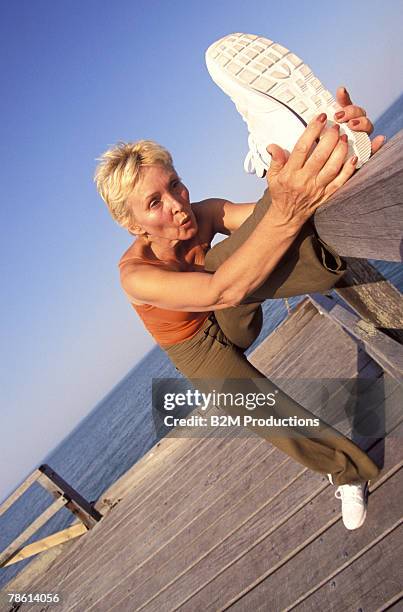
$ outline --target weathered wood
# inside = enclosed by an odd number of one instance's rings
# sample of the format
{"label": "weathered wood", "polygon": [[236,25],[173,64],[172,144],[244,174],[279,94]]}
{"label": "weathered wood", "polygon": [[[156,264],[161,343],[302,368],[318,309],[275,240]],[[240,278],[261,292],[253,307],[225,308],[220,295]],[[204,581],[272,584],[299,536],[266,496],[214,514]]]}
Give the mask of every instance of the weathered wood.
{"label": "weathered wood", "polygon": [[[169,432],[168,436],[177,441],[179,452],[161,455],[162,464],[158,455],[151,457],[151,468],[149,478],[139,479],[138,483],[131,473],[136,471],[137,464],[126,475],[127,485],[120,478],[118,492],[123,492],[123,496],[120,500],[126,499],[124,504],[119,504],[113,507],[114,521],[103,522],[102,539],[103,546],[113,545],[115,535],[123,526],[127,526],[133,516],[139,520],[144,513],[146,524],[149,519],[150,507],[154,508],[155,504],[154,500],[159,490],[167,491],[172,482],[177,482],[185,478],[184,471],[198,465],[201,457],[207,462],[207,455],[211,453],[217,462],[217,445],[222,443],[216,438],[221,437],[218,427],[212,429],[205,438],[200,439],[194,438],[185,439],[176,437],[176,431]],[[89,559],[94,552],[95,560],[100,543],[89,532],[86,537],[85,548]],[[71,566],[73,570],[80,565],[82,542],[78,541],[74,549],[71,553]],[[63,559],[59,559],[55,564],[63,567],[63,573],[66,573]],[[225,435],[230,437],[234,434],[228,430]],[[110,487],[110,493],[114,500],[115,494]],[[129,504],[130,511],[128,513],[126,504]],[[159,468],[155,471],[155,461]],[[141,473],[143,474],[144,466],[142,466]],[[170,463],[167,459],[173,460],[171,465]],[[256,436],[258,442],[262,441]],[[253,444],[253,439],[248,441]]]}
{"label": "weathered wood", "polygon": [[[253,458],[258,462],[255,468],[263,479],[265,473],[269,476],[283,460],[278,451],[267,448],[264,457],[261,443],[247,462],[241,461],[241,447],[237,453],[234,448],[240,440],[233,439],[232,446],[234,450],[233,460],[221,458],[221,467],[217,471],[217,480],[209,478],[208,484],[190,479],[188,483],[188,492],[192,495],[194,486],[199,486],[198,495],[179,511],[174,509],[165,516],[151,517],[148,534],[130,524],[126,530],[130,544],[126,544],[126,553],[124,563],[126,570],[127,584],[141,591],[136,597],[136,606],[147,590],[141,585],[152,576],[159,582],[163,578],[162,569],[177,572],[178,555],[181,563],[189,564],[189,555],[194,555],[196,559],[203,551],[205,545],[209,546],[210,538],[205,542],[203,535],[208,526],[212,526],[219,521],[222,528],[216,527],[217,533],[233,529],[233,524],[222,520],[222,516],[243,497],[254,493],[254,485],[261,485],[254,475]],[[103,569],[99,572],[99,565],[94,566],[88,579],[88,599],[78,574],[69,577],[69,606],[76,606],[80,609],[88,609],[89,600],[105,582],[105,571],[110,585],[118,585],[122,578],[122,570],[114,562],[113,557],[122,545],[112,541],[108,547],[98,542],[100,555],[104,563]],[[238,462],[247,472],[244,477],[236,479]],[[227,482],[219,477],[226,473],[229,478]],[[182,506],[186,495],[181,496]],[[89,564],[95,559],[88,559]],[[125,591],[125,583],[121,588]],[[237,520],[243,520],[240,515]],[[161,565],[161,571],[156,567]]]}
{"label": "weathered wood", "polygon": [[361,609],[370,612],[379,610],[381,606],[393,596],[398,594],[401,589],[401,551],[403,547],[403,525],[401,524],[388,533],[354,562],[350,564],[332,580],[301,603],[296,609],[301,612],[308,612],[320,608],[324,600],[333,612],[344,612],[348,609]]}
{"label": "weathered wood", "polygon": [[55,501],[32,523],[0,554],[0,566],[1,568],[20,547],[25,542],[57,512],[65,505],[67,501],[65,497],[61,497]]}
{"label": "weathered wood", "polygon": [[[240,594],[243,580],[248,588],[266,569],[289,560],[278,556],[274,538],[279,529],[285,525],[285,534],[290,527],[296,529],[294,538],[289,538],[290,558],[304,548],[301,530],[316,524],[326,510],[323,500],[317,507],[312,505],[321,491],[328,490],[331,498],[329,519],[318,523],[320,534],[341,517],[339,505],[332,495],[332,489],[328,483],[312,472],[304,471],[303,478],[287,471],[278,471],[275,465],[273,474],[262,486],[258,486],[264,476],[264,470],[258,472],[257,467],[246,476],[245,484],[252,479],[242,501],[242,505],[237,504],[237,497],[229,498],[219,519],[221,526],[210,520],[211,501],[205,507],[204,515],[193,517],[201,523],[196,539],[192,541],[191,531],[181,531],[191,537],[183,549],[180,537],[171,543],[168,532],[162,534],[158,528],[152,532],[155,548],[149,567],[154,563],[157,570],[159,552],[168,542],[173,555],[166,557],[162,572],[172,563],[174,570],[177,559],[183,558],[190,563],[189,570],[159,587],[160,593],[146,609],[166,609],[174,609],[175,605],[169,606],[171,602],[186,601],[183,610],[206,609],[220,609],[216,603],[221,594],[220,578],[224,579],[223,588],[231,587],[236,589],[235,594]],[[130,562],[120,548],[110,548],[111,563],[121,570],[120,580],[109,582],[109,572],[104,570],[102,579],[93,589],[90,581],[83,586],[77,581],[74,594],[69,590],[69,579],[62,580],[71,564],[71,555],[65,556],[65,566],[59,566],[57,571],[49,570],[47,577],[38,577],[37,585],[45,584],[48,593],[62,585],[67,598],[61,609],[71,612],[83,609],[79,600],[84,597],[89,607],[95,604],[97,612],[110,610],[109,599],[118,602],[119,609],[138,609],[136,597],[132,598],[132,590],[137,588],[136,576],[141,564]],[[396,462],[402,459],[402,449],[400,440],[397,436],[403,434],[401,429],[395,438],[387,439],[385,469],[373,490],[385,483],[392,473],[396,473]],[[104,520],[98,528],[88,533],[84,540],[80,559],[73,564],[87,570],[86,546],[91,538],[101,545],[104,524],[114,520],[114,510]],[[210,607],[191,606],[189,598],[207,591],[212,586]],[[249,500],[249,492],[258,493],[260,487],[260,494],[266,491],[266,502],[262,496],[260,506],[256,497]],[[239,571],[240,583],[232,570],[243,559],[244,565]],[[217,529],[227,530],[228,537],[217,541]],[[382,525],[383,517],[371,513],[372,520]],[[130,552],[131,535],[126,531],[127,541],[125,551]],[[237,515],[244,503],[246,514],[238,520]],[[201,557],[197,555],[199,546],[203,541],[205,548]],[[307,489],[303,489],[303,481],[306,477],[310,483]],[[130,505],[130,498],[122,500],[122,506]],[[176,586],[180,587],[179,595],[181,599],[176,598]],[[221,490],[219,479],[216,485],[218,494]],[[313,538],[320,536],[317,527]],[[173,479],[169,486],[174,488],[176,484]],[[69,606],[78,597],[77,605]],[[252,583],[248,577],[251,572],[253,577]],[[196,557],[191,561],[192,550]],[[99,563],[102,575],[103,564]],[[23,609],[34,609],[24,605]],[[153,607],[154,602],[161,607]]]}
{"label": "weathered wood", "polygon": [[403,296],[398,289],[387,280],[367,260],[347,258],[347,272],[335,288],[336,293],[355,310],[360,317],[366,321],[373,323],[379,329],[403,345]]}
{"label": "weathered wood", "polygon": [[[140,467],[141,478],[126,477],[130,486],[121,482],[119,486],[126,493],[121,503],[112,510],[98,527],[77,542],[73,549],[44,576],[39,576],[36,585],[49,592],[57,588],[67,595],[61,611],[77,612],[83,609],[95,609],[99,612],[115,609],[147,609],[217,610],[238,599],[248,609],[255,609],[249,603],[254,587],[287,566],[305,550],[321,550],[319,539],[329,532],[330,542],[339,529],[340,543],[346,534],[340,520],[340,502],[333,497],[334,489],[322,478],[288,459],[259,439],[231,439],[228,435],[221,439],[177,440],[179,451],[165,454],[150,458],[149,479],[145,463]],[[312,302],[299,309],[299,324],[305,318],[310,333],[304,333],[304,325],[299,325],[297,338],[293,339],[292,322],[288,321],[284,335],[277,329],[275,349],[269,360],[271,370],[299,374],[303,379],[305,370],[321,377],[327,368],[330,373],[371,371],[376,377],[379,371],[369,358],[362,359],[355,340],[337,323],[320,315]],[[386,465],[372,491],[385,486],[397,469],[395,461],[401,460],[401,440],[392,437],[386,441]],[[385,510],[372,514],[368,529],[372,537],[382,529],[397,505],[393,504]],[[328,352],[329,328],[337,344],[333,363]],[[312,351],[317,339],[323,350],[317,359],[312,359]],[[371,449],[382,459],[384,445],[381,441]],[[395,450],[393,468],[390,462],[390,448]],[[315,559],[318,567],[323,562],[317,551]],[[347,360],[342,352],[345,346],[350,347]],[[398,410],[393,418],[397,424],[401,416]],[[262,352],[271,351],[270,339]],[[326,556],[323,570],[331,566]],[[270,594],[265,596],[264,603],[273,600]],[[399,385],[393,381],[393,394]],[[319,580],[313,584],[320,589]]]}
{"label": "weathered wood", "polygon": [[335,305],[329,312],[330,317],[344,328],[356,338],[364,343],[366,351],[380,366],[400,383],[403,379],[403,346],[370,324],[364,321],[355,315],[349,312],[339,305]]}
{"label": "weathered wood", "polygon": [[[265,488],[276,492],[275,496],[261,505],[251,492],[244,500],[243,504],[235,505],[222,519],[222,524],[226,520],[232,528],[225,537],[218,531],[216,523],[209,527],[204,535],[205,549],[201,539],[193,544],[194,552],[185,549],[163,569],[136,593],[128,580],[114,588],[120,593],[121,599],[113,598],[115,604],[119,601],[120,608],[128,607],[146,594],[151,595],[145,608],[148,612],[161,610],[165,606],[168,610],[182,607],[186,610],[217,610],[222,608],[216,604],[221,601],[222,591],[227,588],[239,593],[246,574],[250,585],[264,572],[267,558],[274,560],[277,565],[281,557],[280,543],[284,540],[288,545],[291,555],[296,554],[305,543],[305,539],[299,536],[310,528],[314,535],[319,534],[331,524],[340,519],[339,505],[333,496],[334,489],[312,472],[303,469],[296,479],[295,463],[287,460],[266,483]],[[106,604],[112,602],[112,594],[102,600],[100,611],[107,610]],[[202,601],[192,597],[206,588],[206,598]],[[327,496],[321,505],[315,501],[324,489]],[[394,471],[397,457],[393,456],[393,468],[390,464],[386,467]],[[225,581],[216,581],[216,577],[225,574]],[[401,448],[397,447],[398,457],[402,458]],[[397,502],[393,511],[398,512],[400,506]],[[296,535],[286,537],[290,530]],[[278,529],[282,537],[275,537]],[[243,521],[238,520],[239,512]],[[267,603],[269,595],[263,600]],[[169,581],[164,578],[168,573]],[[243,518],[249,514],[249,520]],[[256,609],[252,603],[250,609]]]}
{"label": "weathered wood", "polygon": [[[182,522],[182,527],[186,526],[192,516],[197,516],[208,502],[208,494],[211,488],[216,488],[215,479],[211,480],[210,473],[214,471],[217,464],[222,463],[224,473],[228,470],[230,456],[233,460],[232,470],[246,451],[245,444],[248,440],[229,438],[225,444],[221,444],[220,452],[212,450],[212,457],[206,456],[204,461],[201,457],[188,466],[187,472],[178,480],[167,481],[164,488],[156,492],[148,501],[148,514],[134,512],[132,507],[124,513],[124,530],[115,530],[107,537],[103,536],[101,544],[97,539],[92,539],[92,544],[87,549],[87,567],[92,569],[87,579],[94,585],[99,578],[103,582],[105,567],[99,572],[101,561],[108,566],[108,575],[113,579],[117,579],[115,573],[117,568],[113,561],[112,552],[126,546],[125,562],[136,564],[142,561],[143,547],[150,541],[155,540],[155,534],[164,535],[168,540],[172,523],[180,518]],[[84,580],[81,574],[73,569],[69,577],[70,591],[78,584],[81,590]],[[261,445],[261,440],[253,440],[254,444]],[[129,536],[131,546],[126,545]],[[186,498],[186,507],[183,503]]]}
{"label": "weathered wood", "polygon": [[24,481],[18,488],[14,490],[12,494],[6,499],[0,507],[0,516],[7,511],[10,506],[35,482],[36,482],[41,474],[39,470],[34,470]]}
{"label": "weathered wood", "polygon": [[26,546],[21,550],[16,552],[8,561],[4,563],[2,567],[5,567],[11,565],[59,545],[75,538],[87,532],[87,528],[82,522],[78,523],[58,532],[34,542]]}
{"label": "weathered wood", "polygon": [[[296,479],[307,470],[295,462],[287,460],[275,463],[266,478],[247,490],[240,498],[235,497],[232,502],[216,520],[210,523],[208,511],[198,518],[205,524],[205,529],[198,538],[182,548],[180,536],[177,540],[176,555],[156,572],[151,573],[148,579],[138,591],[130,570],[121,583],[111,582],[115,592],[103,598],[97,597],[97,610],[106,611],[118,603],[121,609],[131,609],[147,603],[146,610],[173,610],[180,605],[188,593],[198,589],[199,585],[212,578],[232,559],[254,544],[259,537],[272,524],[268,520],[269,508],[273,508],[276,522],[281,522],[287,514],[293,513],[298,505],[287,505],[286,499],[290,500],[288,487],[293,484],[296,490]],[[327,485],[311,472],[310,487],[313,477],[320,489]],[[306,496],[300,495],[299,502],[302,506],[306,501]],[[84,599],[76,609],[83,609]],[[273,496],[268,495],[268,491],[273,491]]]}
{"label": "weathered wood", "polygon": [[314,219],[316,229],[323,240],[334,247],[339,254],[343,256],[392,261],[402,261],[403,209],[403,131],[400,131],[366,164],[326,203],[317,210]]}
{"label": "weathered wood", "polygon": [[403,606],[403,589],[402,591],[388,601],[384,603],[382,607],[379,610],[379,612],[402,612]]}
{"label": "weathered wood", "polygon": [[66,507],[74,514],[89,528],[93,527],[103,516],[82,496],[59,475],[45,463],[38,468],[42,475],[37,481],[56,498],[60,495],[64,495],[67,500]]}
{"label": "weathered wood", "polygon": [[[333,487],[326,487],[307,504],[250,550],[227,567],[222,569],[214,580],[185,602],[188,610],[207,610],[230,609],[235,611],[267,609],[267,601],[271,602],[271,609],[275,611],[289,609],[309,592],[324,583],[328,583],[329,579],[338,569],[351,563],[355,556],[377,539],[400,518],[400,508],[403,500],[402,473],[394,475],[370,495],[369,510],[373,516],[382,516],[382,520],[370,526],[370,520],[362,529],[347,533],[340,519],[339,510]],[[328,598],[324,597],[319,606],[312,606],[311,610],[334,609],[327,604]],[[396,497],[391,503],[387,494]],[[344,610],[352,609],[349,605],[345,605]],[[327,556],[323,551],[332,551]]]}

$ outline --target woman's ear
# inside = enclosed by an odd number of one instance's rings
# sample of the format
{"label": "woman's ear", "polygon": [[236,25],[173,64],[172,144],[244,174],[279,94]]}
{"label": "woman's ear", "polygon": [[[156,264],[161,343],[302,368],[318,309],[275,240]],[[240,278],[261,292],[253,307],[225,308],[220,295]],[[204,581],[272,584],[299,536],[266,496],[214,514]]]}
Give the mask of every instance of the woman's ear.
{"label": "woman's ear", "polygon": [[127,228],[130,234],[138,236],[145,233],[143,229],[139,225],[135,224],[134,224]]}

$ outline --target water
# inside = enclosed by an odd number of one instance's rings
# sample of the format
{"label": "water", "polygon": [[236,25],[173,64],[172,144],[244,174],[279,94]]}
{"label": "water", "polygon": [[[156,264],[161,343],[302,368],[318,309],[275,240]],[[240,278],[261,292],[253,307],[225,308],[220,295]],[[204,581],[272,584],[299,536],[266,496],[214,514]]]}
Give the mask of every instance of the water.
{"label": "water", "polygon": [[[42,462],[47,463],[88,500],[95,500],[113,483],[130,468],[158,441],[162,433],[155,430],[151,409],[151,382],[153,377],[176,377],[180,376],[159,346],[154,347],[91,412]],[[51,498],[39,485],[35,485],[24,494],[0,520],[0,552],[16,537],[49,505]],[[403,128],[403,95],[377,120],[375,134],[383,133],[389,138]],[[264,304],[264,324],[260,336],[248,352],[252,350],[287,317],[287,311],[283,300],[273,300]],[[64,508],[33,536],[32,541],[67,527],[74,517]],[[403,291],[403,265],[395,263],[373,262],[383,275]],[[30,560],[0,571],[0,587],[5,584],[23,568]],[[290,305],[294,306],[304,298],[290,298]]]}

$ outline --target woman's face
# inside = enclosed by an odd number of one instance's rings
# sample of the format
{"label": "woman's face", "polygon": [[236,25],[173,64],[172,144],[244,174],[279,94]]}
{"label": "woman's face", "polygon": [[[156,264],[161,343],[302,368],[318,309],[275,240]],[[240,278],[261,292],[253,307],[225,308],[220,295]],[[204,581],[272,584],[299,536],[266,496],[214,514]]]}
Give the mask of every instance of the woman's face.
{"label": "woman's face", "polygon": [[140,235],[146,231],[150,238],[161,238],[169,240],[187,240],[195,235],[198,229],[197,222],[189,201],[189,192],[178,176],[175,170],[159,164],[142,167],[141,177],[127,201],[134,214],[135,222],[132,231]]}

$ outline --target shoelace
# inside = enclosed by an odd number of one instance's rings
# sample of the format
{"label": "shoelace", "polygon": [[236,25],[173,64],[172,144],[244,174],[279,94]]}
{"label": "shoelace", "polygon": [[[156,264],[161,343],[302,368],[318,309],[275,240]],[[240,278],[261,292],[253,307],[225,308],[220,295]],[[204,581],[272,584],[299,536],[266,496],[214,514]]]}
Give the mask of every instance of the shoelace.
{"label": "shoelace", "polygon": [[342,500],[347,499],[361,503],[365,500],[364,494],[364,490],[361,485],[343,485],[338,487],[335,493],[335,497]]}
{"label": "shoelace", "polygon": [[255,142],[253,136],[249,133],[248,142],[249,150],[245,158],[244,163],[244,168],[247,173],[252,174],[257,173],[255,174],[261,178],[263,178],[266,172],[266,166],[260,154],[258,147]]}

